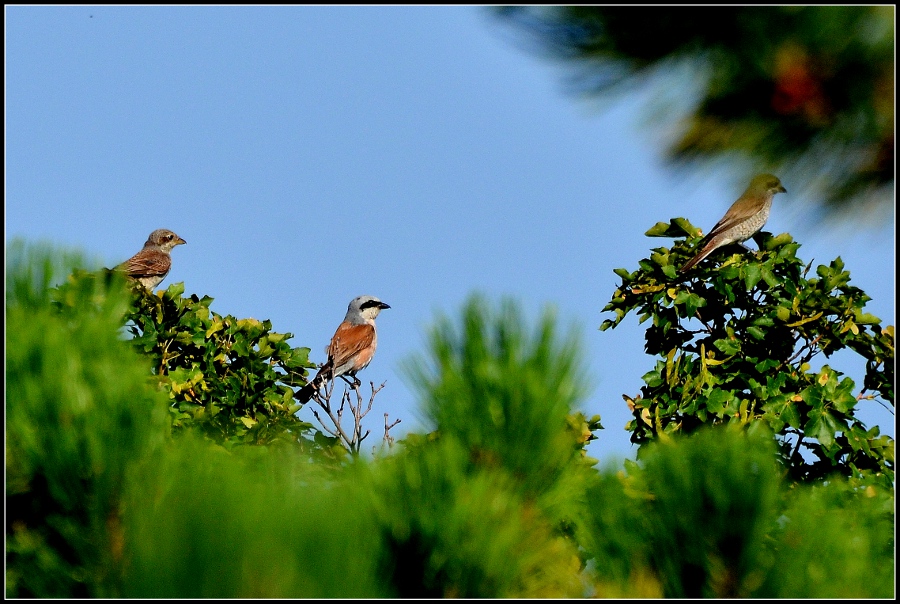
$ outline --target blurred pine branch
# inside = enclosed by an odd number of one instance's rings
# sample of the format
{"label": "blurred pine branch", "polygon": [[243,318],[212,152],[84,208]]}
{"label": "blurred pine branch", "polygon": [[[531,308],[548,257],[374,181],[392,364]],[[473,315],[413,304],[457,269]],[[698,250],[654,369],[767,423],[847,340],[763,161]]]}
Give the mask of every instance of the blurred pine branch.
{"label": "blurred pine branch", "polygon": [[602,98],[630,87],[649,83],[654,91],[656,125],[673,132],[666,152],[674,165],[695,167],[739,160],[733,167],[740,178],[753,171],[790,175],[792,193],[805,189],[810,199],[821,200],[829,213],[858,220],[873,201],[883,213],[892,212],[894,173],[894,34],[895,6],[550,6],[515,6],[492,9],[502,22],[513,25],[518,40],[570,68],[569,88],[579,95]]}

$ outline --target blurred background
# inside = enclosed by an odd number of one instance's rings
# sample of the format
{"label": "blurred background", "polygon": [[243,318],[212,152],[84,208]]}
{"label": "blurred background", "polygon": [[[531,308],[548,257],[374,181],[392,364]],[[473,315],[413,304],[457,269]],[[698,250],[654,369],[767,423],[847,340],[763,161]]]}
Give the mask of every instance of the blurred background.
{"label": "blurred background", "polygon": [[[183,280],[186,294],[210,295],[217,313],[271,320],[275,331],[293,333],[292,346],[310,346],[312,360],[322,363],[325,348],[353,296],[374,294],[392,306],[379,317],[379,353],[360,378],[386,384],[367,423],[377,445],[384,412],[401,421],[391,435],[427,430],[400,365],[424,348],[426,331],[438,312],[454,317],[472,292],[517,299],[533,318],[546,304],[581,332],[594,387],[582,411],[602,415],[603,430],[589,452],[604,461],[635,455],[623,425],[631,418],[621,394],[635,395],[655,360],[643,353],[643,327],[634,319],[601,334],[602,310],[619,282],[612,269],[629,268],[667,241],[643,236],[654,223],[682,215],[707,232],[758,171],[776,172],[789,192],[778,196],[765,231],[791,233],[802,245],[797,255],[817,265],[842,257],[855,285],[873,297],[867,309],[888,324],[895,324],[894,133],[894,7],[697,8],[275,7],[16,7],[6,7],[6,241],[20,237],[83,250],[99,264],[111,266],[132,256],[155,228],[171,228],[189,243],[173,251],[173,269],[161,287]],[[894,415],[873,401],[862,401],[858,418],[894,437]],[[861,383],[864,369],[850,356],[825,361]]]}

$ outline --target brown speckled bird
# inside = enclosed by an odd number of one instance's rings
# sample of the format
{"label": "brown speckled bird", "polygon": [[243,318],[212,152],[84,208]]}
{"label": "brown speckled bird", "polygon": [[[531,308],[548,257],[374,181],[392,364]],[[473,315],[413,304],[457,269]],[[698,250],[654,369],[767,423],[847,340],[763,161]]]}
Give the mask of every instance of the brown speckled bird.
{"label": "brown speckled bird", "polygon": [[121,270],[129,277],[141,283],[148,291],[152,291],[167,275],[171,267],[170,251],[176,246],[187,242],[172,231],[165,229],[157,229],[150,234],[142,250],[115,268]]}
{"label": "brown speckled bird", "polygon": [[704,239],[700,252],[688,261],[679,271],[685,272],[720,247],[734,243],[740,243],[751,237],[762,228],[768,219],[774,194],[786,191],[777,177],[770,174],[759,174],[752,179],[747,189],[732,205],[721,219]]}

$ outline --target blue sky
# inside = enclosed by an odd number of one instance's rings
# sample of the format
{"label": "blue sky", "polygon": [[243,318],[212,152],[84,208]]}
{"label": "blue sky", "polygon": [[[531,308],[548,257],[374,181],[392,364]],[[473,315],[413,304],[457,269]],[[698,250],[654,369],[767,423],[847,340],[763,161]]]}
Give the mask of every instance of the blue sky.
{"label": "blue sky", "polygon": [[[621,394],[635,395],[654,360],[643,353],[643,328],[633,316],[615,330],[599,332],[603,308],[618,283],[614,267],[636,268],[638,260],[666,241],[642,236],[651,225],[681,215],[708,231],[743,189],[750,172],[720,170],[687,176],[669,171],[662,161],[662,135],[645,124],[646,109],[655,92],[637,90],[601,104],[564,93],[565,68],[525,50],[508,29],[479,7],[6,7],[6,236],[78,248],[110,267],[138,251],[152,229],[169,227],[189,242],[173,251],[173,269],[162,287],[183,280],[187,293],[212,296],[216,313],[271,320],[276,331],[293,333],[292,346],[309,346],[317,363],[352,297],[371,293],[392,306],[379,317],[379,353],[360,378],[387,383],[367,421],[372,445],[380,438],[384,411],[403,421],[391,435],[422,429],[414,395],[400,370],[402,360],[425,349],[425,333],[438,311],[456,317],[471,292],[514,297],[533,318],[547,304],[555,306],[564,326],[576,324],[589,356],[593,389],[583,411],[601,414],[605,428],[589,452],[604,462],[635,455],[623,425],[631,418]],[[894,212],[828,223],[808,218],[814,200],[780,172],[788,194],[777,197],[766,231],[791,233],[802,245],[799,255],[818,264],[842,257],[856,285],[873,297],[866,310],[895,325]],[[894,417],[874,402],[862,402],[858,416],[894,436]],[[861,383],[862,365],[839,359],[827,361]]]}

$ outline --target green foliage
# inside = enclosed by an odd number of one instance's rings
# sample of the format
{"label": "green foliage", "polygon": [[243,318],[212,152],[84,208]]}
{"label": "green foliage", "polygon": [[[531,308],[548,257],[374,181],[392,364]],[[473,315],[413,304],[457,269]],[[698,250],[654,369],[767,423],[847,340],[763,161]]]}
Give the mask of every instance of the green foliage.
{"label": "green foliage", "polygon": [[[188,428],[199,429],[210,438],[226,446],[237,444],[267,444],[280,440],[297,443],[306,450],[318,449],[312,425],[299,419],[295,414],[302,406],[295,401],[295,390],[306,383],[308,369],[316,366],[308,360],[309,348],[292,348],[287,341],[292,334],[272,332],[272,322],[222,316],[210,310],[212,297],[182,296],[184,285],[176,282],[157,295],[134,283],[131,288],[131,305],[123,320],[128,326],[135,349],[149,358],[156,385],[170,396],[173,428],[176,432]],[[99,277],[93,273],[77,272],[61,290],[59,297],[65,299],[66,292]]]}
{"label": "green foliage", "polygon": [[650,560],[663,585],[664,593],[671,597],[743,597],[748,595],[758,580],[765,548],[765,538],[776,509],[779,480],[770,437],[754,438],[708,430],[678,444],[662,442],[648,450],[637,483],[653,496],[647,502],[653,521],[648,528],[647,542],[652,552]]}
{"label": "green foliage", "polygon": [[787,495],[785,508],[774,524],[769,536],[778,544],[772,553],[764,580],[754,595],[758,597],[799,598],[895,598],[895,553],[894,492],[874,485],[861,485],[856,481],[833,480],[821,485],[794,489]]}
{"label": "green foliage", "polygon": [[[871,475],[892,486],[894,474],[894,440],[867,427],[854,416],[857,402],[878,397],[893,406],[894,329],[863,310],[869,296],[849,284],[850,276],[839,259],[816,269],[814,278],[795,253],[800,246],[787,233],[774,237],[762,231],[755,237],[761,252],[718,252],[681,277],[677,269],[691,256],[697,230],[678,218],[668,226],[658,224],[646,233],[650,236],[670,236],[678,231],[693,236],[670,247],[656,247],[635,272],[619,269],[615,271],[623,280],[604,309],[616,315],[602,323],[601,330],[617,326],[630,312],[638,312],[641,322],[651,319],[645,338],[646,353],[660,356],[654,368],[643,376],[645,384],[637,398],[625,397],[636,418],[627,425],[634,443],[643,444],[661,435],[692,431],[703,424],[762,422],[780,436],[781,456],[794,479],[818,479],[837,471],[847,475]],[[828,365],[814,370],[810,363],[819,353],[829,357],[842,348],[854,351],[866,360],[866,374],[861,392],[857,393],[854,381]],[[801,446],[813,455],[811,462],[800,453]]]}
{"label": "green foliage", "polygon": [[844,207],[872,196],[891,204],[894,178],[894,8],[890,6],[853,6],[842,6],[601,6],[501,7],[496,13],[533,34],[542,47],[572,65],[577,92],[600,96],[618,85],[645,82],[655,75],[656,100],[669,96],[669,106],[657,107],[660,115],[673,116],[672,106],[685,108],[673,121],[678,129],[668,150],[670,158],[681,163],[740,157],[756,166],[778,166],[799,181],[821,186],[818,196],[834,207]]}
{"label": "green foliage", "polygon": [[[532,328],[512,301],[493,309],[478,296],[467,302],[458,325],[441,317],[431,335],[430,357],[417,357],[408,367],[437,431],[424,435],[410,434],[387,454],[333,464],[333,456],[310,455],[294,432],[257,440],[211,429],[203,416],[181,418],[171,411],[187,400],[173,375],[185,357],[205,372],[205,342],[221,333],[220,343],[245,342],[224,375],[267,376],[261,368],[292,357],[294,350],[272,344],[270,326],[246,321],[226,339],[232,318],[215,315],[204,300],[182,297],[177,286],[157,295],[129,291],[114,273],[77,274],[60,288],[51,287],[59,271],[67,274],[79,259],[12,245],[7,282],[7,597],[209,598],[462,597],[893,597],[893,490],[860,471],[849,479],[833,475],[813,486],[784,481],[767,421],[739,422],[690,434],[661,431],[623,471],[596,471],[583,449],[601,425],[578,409],[588,388],[582,356],[575,333],[560,338],[554,316],[547,311]],[[203,373],[191,397],[212,391],[222,374]],[[123,341],[126,316],[145,324],[131,341]],[[859,334],[876,333],[863,313],[853,313]],[[882,362],[892,364],[892,339],[880,339]],[[285,368],[269,380],[291,388]],[[256,398],[257,418],[271,412]],[[873,380],[882,393],[893,380]],[[827,399],[828,384],[816,382]]]}
{"label": "green foliage", "polygon": [[590,575],[598,597],[718,597],[788,598],[809,597],[893,597],[893,491],[872,485],[862,486],[840,479],[817,485],[790,485],[782,480],[770,433],[760,423],[747,432],[734,425],[702,429],[688,436],[661,439],[648,446],[638,463],[629,463],[629,474],[605,472],[586,495],[591,514],[578,535],[591,556]]}
{"label": "green foliage", "polygon": [[577,410],[588,389],[579,340],[574,332],[563,338],[558,337],[555,316],[548,309],[532,332],[517,305],[508,299],[493,309],[481,296],[473,296],[465,305],[458,325],[445,316],[439,317],[430,337],[429,357],[417,356],[405,366],[436,431],[427,437],[407,436],[404,453],[383,461],[376,470],[375,505],[386,531],[387,553],[384,567],[401,597],[555,597],[584,595],[578,575],[580,560],[571,533],[583,510],[576,494],[583,491],[594,461],[584,456],[584,447],[600,427],[598,415],[589,419]]}
{"label": "green foliage", "polygon": [[[555,529],[547,514],[536,508],[522,488],[527,476],[513,476],[497,465],[472,464],[472,451],[465,449],[457,439],[442,437],[381,461],[361,482],[372,501],[372,510],[380,525],[384,545],[379,574],[389,584],[397,597],[427,598],[444,597],[479,598],[501,598],[570,597],[584,595],[579,577],[580,562],[575,544]],[[536,457],[531,465],[539,470],[541,464]]]}
{"label": "green foliage", "polygon": [[77,256],[60,254],[38,246],[27,247],[19,241],[9,249],[7,273],[6,338],[6,515],[7,521],[6,596],[11,597],[105,597],[115,593],[121,553],[121,509],[118,501],[132,464],[163,443],[167,430],[164,396],[146,387],[146,365],[116,334],[129,300],[121,280],[83,282],[80,288],[68,291],[71,312],[60,313],[51,300],[49,285],[80,261]]}
{"label": "green foliage", "polygon": [[527,491],[533,494],[548,493],[571,465],[572,459],[584,455],[584,447],[593,437],[592,431],[600,427],[598,415],[588,419],[577,411],[589,388],[580,342],[574,329],[564,340],[557,335],[556,320],[552,310],[545,311],[533,333],[528,333],[526,321],[516,304],[506,299],[495,312],[480,296],[473,296],[464,307],[460,326],[456,327],[447,317],[439,317],[430,337],[430,359],[420,356],[411,360],[405,368],[421,398],[423,407],[442,438],[454,439],[469,452],[473,464],[502,467],[520,478]]}
{"label": "green foliage", "polygon": [[380,548],[379,534],[372,513],[366,513],[365,502],[352,484],[297,455],[297,448],[282,443],[266,447],[235,447],[228,451],[186,433],[170,443],[164,451],[143,463],[126,501],[123,596],[143,598],[368,598],[390,596],[376,572]]}

